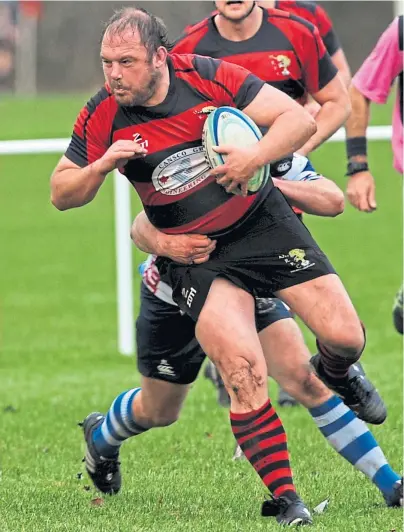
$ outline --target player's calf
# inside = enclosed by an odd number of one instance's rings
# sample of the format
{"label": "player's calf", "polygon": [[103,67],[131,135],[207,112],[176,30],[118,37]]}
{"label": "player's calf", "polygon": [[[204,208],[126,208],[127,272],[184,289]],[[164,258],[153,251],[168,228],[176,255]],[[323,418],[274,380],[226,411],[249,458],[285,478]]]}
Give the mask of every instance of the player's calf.
{"label": "player's calf", "polygon": [[310,408],[318,405],[329,399],[332,394],[328,388],[324,384],[316,375],[310,363],[305,361],[299,361],[297,356],[296,358],[296,362],[292,372],[282,379],[281,385],[283,390],[297,401],[307,408]]}

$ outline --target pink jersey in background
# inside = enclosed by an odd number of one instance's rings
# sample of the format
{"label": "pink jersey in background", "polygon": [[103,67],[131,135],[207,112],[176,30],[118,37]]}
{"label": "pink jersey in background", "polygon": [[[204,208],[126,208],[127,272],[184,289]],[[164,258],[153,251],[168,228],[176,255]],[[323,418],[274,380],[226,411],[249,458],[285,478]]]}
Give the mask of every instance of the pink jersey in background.
{"label": "pink jersey in background", "polygon": [[403,53],[402,47],[403,31],[403,16],[395,18],[395,19],[382,35],[373,50],[354,77],[352,81],[353,85],[367,98],[371,101],[380,104],[384,104],[387,100],[393,81],[399,76],[401,77],[397,90],[397,97],[393,114],[393,131],[392,142],[394,157],[394,166],[397,171],[403,174],[403,142],[402,99]]}

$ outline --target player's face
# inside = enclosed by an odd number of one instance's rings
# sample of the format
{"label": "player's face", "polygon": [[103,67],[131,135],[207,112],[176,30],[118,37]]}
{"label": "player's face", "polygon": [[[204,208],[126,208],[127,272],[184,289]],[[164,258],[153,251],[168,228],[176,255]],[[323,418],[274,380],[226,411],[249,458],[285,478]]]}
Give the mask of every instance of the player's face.
{"label": "player's face", "polygon": [[247,18],[251,13],[255,6],[255,1],[231,0],[227,0],[223,1],[215,1],[216,8],[221,15],[228,20],[234,22],[240,22]]}
{"label": "player's face", "polygon": [[104,35],[101,47],[101,55],[105,79],[113,92],[115,98],[119,106],[141,106],[146,104],[154,95],[162,75],[160,70],[163,63],[158,53],[150,59],[144,46],[140,41],[139,36],[130,31],[120,35]]}

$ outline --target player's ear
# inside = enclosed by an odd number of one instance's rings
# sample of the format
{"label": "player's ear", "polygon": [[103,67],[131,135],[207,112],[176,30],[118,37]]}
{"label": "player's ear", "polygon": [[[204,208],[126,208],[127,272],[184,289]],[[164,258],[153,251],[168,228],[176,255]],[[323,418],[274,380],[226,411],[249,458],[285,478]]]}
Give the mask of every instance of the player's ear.
{"label": "player's ear", "polygon": [[168,52],[166,48],[162,46],[160,46],[157,50],[154,59],[154,65],[156,68],[160,68],[164,66],[166,62],[167,58]]}

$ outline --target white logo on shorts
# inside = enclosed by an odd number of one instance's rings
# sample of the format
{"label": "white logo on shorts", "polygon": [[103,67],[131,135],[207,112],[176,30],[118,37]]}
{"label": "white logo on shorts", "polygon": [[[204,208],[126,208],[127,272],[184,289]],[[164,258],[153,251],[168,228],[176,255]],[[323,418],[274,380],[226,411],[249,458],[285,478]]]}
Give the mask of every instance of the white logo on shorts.
{"label": "white logo on shorts", "polygon": [[196,296],[197,290],[194,288],[192,287],[188,290],[187,291],[184,287],[182,290],[182,295],[185,300],[188,307],[191,308],[193,301],[195,294]]}
{"label": "white logo on shorts", "polygon": [[278,163],[276,170],[279,172],[283,172],[289,170],[291,167],[291,163],[289,162],[284,162],[279,164]]}
{"label": "white logo on shorts", "polygon": [[175,373],[173,367],[169,364],[168,364],[167,360],[163,359],[162,359],[160,363],[157,367],[157,370],[159,374],[164,375],[175,377]]}

